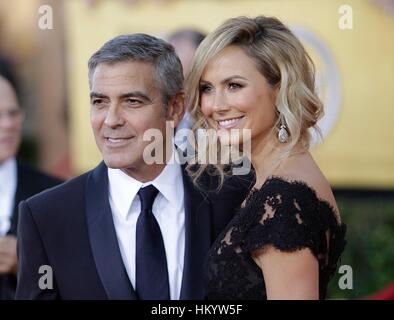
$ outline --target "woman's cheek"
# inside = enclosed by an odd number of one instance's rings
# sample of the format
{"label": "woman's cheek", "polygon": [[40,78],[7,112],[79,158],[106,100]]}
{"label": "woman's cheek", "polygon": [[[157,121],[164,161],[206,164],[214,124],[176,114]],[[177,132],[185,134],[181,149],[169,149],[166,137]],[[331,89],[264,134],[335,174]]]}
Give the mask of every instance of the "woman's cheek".
{"label": "woman's cheek", "polygon": [[201,102],[201,110],[203,114],[207,117],[211,116],[212,112],[211,108],[207,104],[205,99],[202,99]]}

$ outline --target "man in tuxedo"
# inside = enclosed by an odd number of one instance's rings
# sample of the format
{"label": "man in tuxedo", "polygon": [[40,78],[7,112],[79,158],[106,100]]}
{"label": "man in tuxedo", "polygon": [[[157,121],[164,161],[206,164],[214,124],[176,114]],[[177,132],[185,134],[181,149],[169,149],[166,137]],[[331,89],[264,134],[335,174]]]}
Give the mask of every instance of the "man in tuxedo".
{"label": "man in tuxedo", "polygon": [[18,217],[18,206],[19,202],[59,183],[60,181],[26,165],[23,165],[16,160],[16,155],[20,145],[22,134],[22,128],[23,114],[19,105],[13,80],[8,72],[4,61],[1,61],[0,68],[0,177],[0,299],[14,299],[16,287],[16,275],[18,267],[18,263],[16,245],[16,236]]}
{"label": "man in tuxedo", "polygon": [[[166,121],[173,121],[175,128],[184,114],[184,100],[182,66],[172,46],[164,41],[145,34],[118,36],[107,42],[89,60],[89,77],[91,108],[91,124],[97,145],[104,160],[96,168],[57,187],[21,203],[20,213],[18,249],[20,262],[16,299],[132,299],[155,300],[204,299],[203,272],[204,259],[213,241],[232,216],[234,208],[240,205],[248,191],[249,184],[243,185],[234,179],[224,187],[222,194],[215,194],[213,198],[196,188],[187,174],[184,166],[178,163],[179,155],[175,147],[164,148],[171,138],[166,135]],[[143,135],[150,130],[160,134],[163,140],[156,140],[163,149],[164,161],[148,161],[147,148],[152,142]]]}

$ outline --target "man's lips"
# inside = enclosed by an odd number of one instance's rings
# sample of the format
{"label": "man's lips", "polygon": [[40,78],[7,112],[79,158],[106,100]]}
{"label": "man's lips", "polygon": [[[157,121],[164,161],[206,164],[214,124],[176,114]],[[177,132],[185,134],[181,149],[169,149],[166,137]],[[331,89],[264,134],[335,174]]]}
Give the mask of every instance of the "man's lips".
{"label": "man's lips", "polygon": [[15,136],[2,136],[4,137],[0,137],[0,143],[14,143],[16,139]]}
{"label": "man's lips", "polygon": [[231,118],[216,120],[216,122],[219,130],[220,129],[230,129],[236,127],[239,123],[244,117],[245,116],[241,116],[239,117]]}
{"label": "man's lips", "polygon": [[104,137],[104,142],[105,140],[106,145],[113,147],[117,147],[126,145],[133,137]]}

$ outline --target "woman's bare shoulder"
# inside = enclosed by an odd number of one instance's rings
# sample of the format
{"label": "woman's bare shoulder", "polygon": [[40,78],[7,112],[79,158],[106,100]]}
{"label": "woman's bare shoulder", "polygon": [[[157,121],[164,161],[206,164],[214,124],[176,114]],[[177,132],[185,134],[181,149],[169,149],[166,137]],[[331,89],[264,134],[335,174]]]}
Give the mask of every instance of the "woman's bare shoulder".
{"label": "woman's bare shoulder", "polygon": [[313,189],[319,199],[328,203],[334,210],[339,222],[340,220],[339,212],[334,195],[331,188],[330,184],[312,157],[309,152],[293,156],[291,158],[284,160],[283,165],[274,172],[274,175],[281,177],[287,181],[299,181],[304,183]]}

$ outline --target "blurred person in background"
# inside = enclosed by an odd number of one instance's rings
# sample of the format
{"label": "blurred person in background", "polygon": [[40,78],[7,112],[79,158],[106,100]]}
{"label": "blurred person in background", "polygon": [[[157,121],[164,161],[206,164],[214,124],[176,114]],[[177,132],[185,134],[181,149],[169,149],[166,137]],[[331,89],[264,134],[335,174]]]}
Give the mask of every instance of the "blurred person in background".
{"label": "blurred person in background", "polygon": [[16,91],[16,82],[9,64],[6,60],[0,59],[0,299],[14,299],[16,287],[16,275],[18,267],[18,262],[16,249],[18,216],[18,203],[46,189],[55,186],[61,181],[31,167],[20,163],[16,158],[21,143],[22,135],[22,123],[24,118],[24,114],[20,107]]}
{"label": "blurred person in background", "polygon": [[204,40],[205,34],[198,30],[192,29],[180,29],[180,30],[173,32],[168,38],[169,43],[173,45],[182,65],[184,78],[186,78],[190,71],[191,67],[192,60],[195,52],[200,43]]}
{"label": "blurred person in background", "polygon": [[[183,69],[184,78],[186,79],[191,68],[191,65],[194,54],[200,43],[202,42],[206,35],[202,32],[198,30],[190,28],[185,29],[181,29],[174,32],[168,37],[168,41],[172,44],[176,52],[180,59]],[[185,108],[186,111],[183,118],[178,127],[177,130],[184,129],[191,129],[193,123],[189,113],[187,112],[188,108]],[[186,139],[186,135],[177,135],[175,141],[178,146],[182,146]]]}

